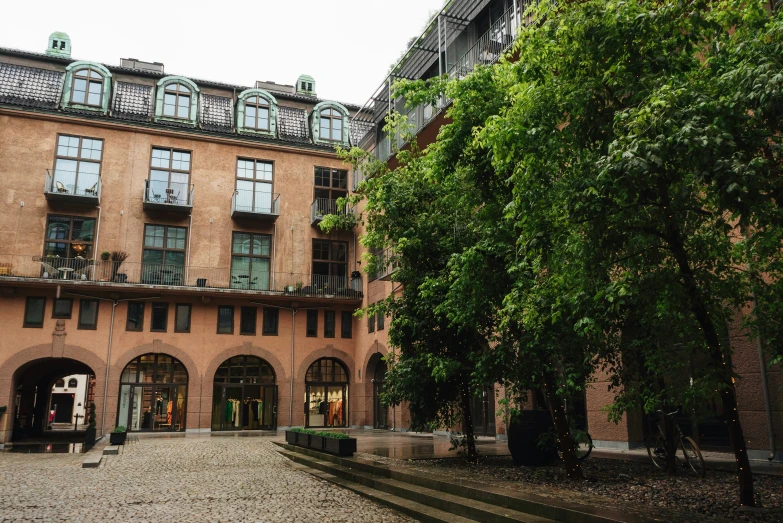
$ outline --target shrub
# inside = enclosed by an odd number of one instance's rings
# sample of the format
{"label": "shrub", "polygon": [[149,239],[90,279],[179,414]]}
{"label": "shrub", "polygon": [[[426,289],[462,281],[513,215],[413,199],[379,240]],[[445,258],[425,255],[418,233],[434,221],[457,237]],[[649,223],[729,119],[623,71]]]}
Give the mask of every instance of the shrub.
{"label": "shrub", "polygon": [[334,432],[322,431],[316,431],[311,429],[299,428],[293,428],[290,432],[300,433],[319,436],[327,438],[336,439],[351,439],[347,434]]}
{"label": "shrub", "polygon": [[111,432],[116,433],[121,433],[126,432],[126,427],[124,426],[118,426]]}

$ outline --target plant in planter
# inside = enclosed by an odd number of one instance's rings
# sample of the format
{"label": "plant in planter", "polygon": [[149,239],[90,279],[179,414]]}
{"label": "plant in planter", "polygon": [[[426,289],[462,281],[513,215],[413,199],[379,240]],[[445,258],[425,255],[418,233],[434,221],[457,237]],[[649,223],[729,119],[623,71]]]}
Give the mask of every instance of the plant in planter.
{"label": "plant in planter", "polygon": [[111,253],[108,251],[102,251],[100,255],[100,259],[103,261],[109,261],[111,257]]}
{"label": "plant in planter", "polygon": [[286,432],[286,439],[289,444],[293,444],[319,451],[327,452],[341,456],[351,456],[355,453],[357,448],[356,444],[357,440],[343,433],[330,432],[326,431],[317,431],[309,429],[299,428],[295,428]]}
{"label": "plant in planter", "polygon": [[110,445],[124,445],[127,437],[127,432],[125,426],[119,426],[114,429],[110,435]]}
{"label": "plant in planter", "polygon": [[126,281],[127,275],[123,274],[118,274],[118,271],[123,262],[129,257],[129,253],[122,251],[111,251],[112,269],[112,281],[117,281],[122,283]]}

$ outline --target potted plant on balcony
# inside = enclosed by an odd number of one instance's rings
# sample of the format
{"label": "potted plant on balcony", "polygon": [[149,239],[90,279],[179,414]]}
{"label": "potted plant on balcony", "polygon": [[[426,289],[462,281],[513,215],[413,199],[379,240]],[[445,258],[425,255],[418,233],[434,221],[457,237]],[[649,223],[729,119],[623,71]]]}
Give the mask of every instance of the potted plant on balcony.
{"label": "potted plant on balcony", "polygon": [[127,437],[127,432],[125,426],[119,426],[114,429],[110,435],[110,445],[124,445]]}
{"label": "potted plant on balcony", "polygon": [[129,256],[128,252],[120,251],[111,251],[112,269],[112,281],[120,283],[124,283],[127,279],[127,275],[123,273],[118,273],[119,269],[122,264]]}

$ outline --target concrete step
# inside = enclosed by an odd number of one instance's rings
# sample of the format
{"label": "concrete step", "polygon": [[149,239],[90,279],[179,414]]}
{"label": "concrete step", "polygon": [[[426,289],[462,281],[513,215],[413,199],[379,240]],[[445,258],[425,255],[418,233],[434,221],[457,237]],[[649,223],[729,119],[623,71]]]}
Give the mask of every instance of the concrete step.
{"label": "concrete step", "polygon": [[103,451],[103,455],[118,455],[119,453],[119,446],[114,445],[114,446],[110,445],[105,447]]}
{"label": "concrete step", "polygon": [[422,522],[429,523],[475,523],[473,520],[448,512],[436,509],[426,505],[368,487],[310,467],[294,462],[292,466],[319,478],[347,489],[375,502],[394,509]]}
{"label": "concrete step", "polygon": [[442,510],[447,510],[454,505],[459,515],[481,521],[496,521],[500,522],[519,521],[538,523],[548,521],[588,523],[622,523],[660,521],[660,517],[639,518],[639,516],[558,499],[539,496],[475,481],[460,479],[418,471],[414,472],[398,467],[392,467],[359,458],[344,458],[282,443],[276,443],[287,457],[296,462],[340,478]]}
{"label": "concrete step", "polygon": [[478,501],[393,479],[381,477],[368,472],[363,472],[343,465],[283,450],[284,455],[301,465],[309,467],[351,483],[368,488],[377,493],[385,493],[397,498],[407,500],[416,504],[428,507],[436,511],[449,514],[449,520],[454,521],[455,516],[470,521],[476,521],[496,523],[553,523],[553,520]]}

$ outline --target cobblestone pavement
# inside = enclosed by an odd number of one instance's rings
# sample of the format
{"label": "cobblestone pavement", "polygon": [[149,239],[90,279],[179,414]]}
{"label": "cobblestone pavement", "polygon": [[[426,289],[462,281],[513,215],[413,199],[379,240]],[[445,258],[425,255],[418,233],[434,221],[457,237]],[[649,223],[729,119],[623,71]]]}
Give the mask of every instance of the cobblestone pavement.
{"label": "cobblestone pavement", "polygon": [[97,469],[81,469],[82,454],[16,454],[0,451],[0,521],[173,521],[350,522],[410,522],[409,518],[373,503],[351,492],[294,469],[288,460],[277,453],[273,444],[260,438],[212,438],[143,439],[126,445],[120,455],[104,457],[104,463]]}

